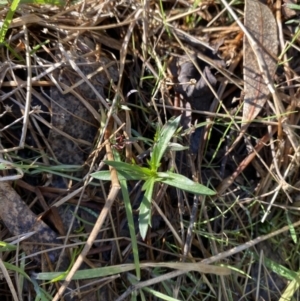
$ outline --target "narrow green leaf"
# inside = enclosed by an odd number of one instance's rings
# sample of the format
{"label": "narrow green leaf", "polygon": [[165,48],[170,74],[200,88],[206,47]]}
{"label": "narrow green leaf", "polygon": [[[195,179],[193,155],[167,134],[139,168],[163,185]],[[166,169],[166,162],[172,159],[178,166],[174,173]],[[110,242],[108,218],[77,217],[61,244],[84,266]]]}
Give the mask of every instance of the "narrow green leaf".
{"label": "narrow green leaf", "polygon": [[[142,178],[140,174],[132,172],[124,171],[118,171],[118,176],[119,180],[141,180]],[[92,177],[101,180],[106,181],[110,181],[111,179],[111,174],[109,170],[105,171],[99,171],[91,174]]]}
{"label": "narrow green leaf", "polygon": [[139,166],[135,164],[129,164],[124,162],[110,161],[102,161],[105,163],[113,167],[118,171],[122,171],[133,172],[140,175],[141,178],[145,176],[153,176],[153,172],[148,168]]}
{"label": "narrow green leaf", "polygon": [[44,289],[40,287],[36,280],[32,278],[31,281],[33,284],[35,292],[36,292],[36,296],[35,301],[51,301],[53,299],[51,295],[44,290]]}
{"label": "narrow green leaf", "polygon": [[18,248],[14,245],[1,241],[0,242],[0,252],[13,251],[17,249]]}
{"label": "narrow green leaf", "polygon": [[153,289],[146,287],[145,287],[142,289],[151,294],[160,300],[173,301],[180,301],[180,300],[164,294]]}
{"label": "narrow green leaf", "polygon": [[139,209],[139,224],[140,234],[143,239],[145,239],[148,230],[149,224],[151,227],[151,201],[155,182],[155,178],[152,177],[147,180],[144,184],[146,188],[142,202]]}
{"label": "narrow green leaf", "polygon": [[14,265],[7,262],[3,262],[3,263],[7,270],[10,270],[18,273],[24,276],[24,278],[25,278],[30,281],[30,277],[26,274],[24,270]]}
{"label": "narrow green leaf", "polygon": [[[89,269],[82,270],[78,270],[72,278],[74,280],[88,279],[105,277],[108,276],[122,273],[130,271],[135,269],[135,268],[134,264],[119,264],[121,265],[116,265],[112,266],[110,265],[105,267]],[[36,277],[37,280],[51,280],[61,275],[63,273],[61,272],[41,272],[43,273],[38,273]]]}
{"label": "narrow green leaf", "polygon": [[[288,280],[292,280],[298,277],[298,273],[282,265],[277,263],[265,256],[264,257],[264,261],[263,261],[265,266],[271,270],[269,271],[271,271]],[[254,253],[251,252],[253,255],[255,259],[259,260],[259,258],[256,253],[252,252]]]}
{"label": "narrow green leaf", "polygon": [[160,162],[166,150],[171,139],[174,134],[175,133],[180,121],[181,116],[179,116],[175,119],[167,122],[163,127],[158,134],[157,142],[154,144],[153,149],[151,156],[150,165],[152,169],[156,171],[158,168],[160,164]]}
{"label": "narrow green leaf", "polygon": [[289,227],[289,229],[292,239],[295,244],[297,244],[297,234],[294,227],[292,222],[289,216],[288,211],[286,211],[287,222]]}
{"label": "narrow green leaf", "polygon": [[[208,195],[214,195],[217,193],[216,192],[201,184],[195,182],[182,175],[173,173],[169,171],[168,172],[164,172],[162,173],[158,172],[157,174],[160,179],[161,182],[174,187],[190,192],[195,194]],[[165,176],[167,175],[168,177]]]}
{"label": "narrow green leaf", "polygon": [[125,180],[121,180],[119,179],[121,187],[122,194],[125,206],[127,220],[128,222],[128,226],[130,234],[131,241],[135,267],[136,273],[136,277],[140,280],[141,276],[140,267],[139,257],[138,248],[135,230],[132,209],[128,192],[127,184]]}
{"label": "narrow green leaf", "polygon": [[[127,183],[125,179],[122,179],[125,177],[119,172],[118,171],[118,176],[120,183],[123,198],[125,206],[126,215],[128,223],[128,225],[131,241],[133,255],[137,279],[140,280],[141,276],[140,265],[137,241],[133,217],[132,208],[128,191]],[[120,157],[118,153],[114,151],[114,157],[116,161],[120,162]]]}

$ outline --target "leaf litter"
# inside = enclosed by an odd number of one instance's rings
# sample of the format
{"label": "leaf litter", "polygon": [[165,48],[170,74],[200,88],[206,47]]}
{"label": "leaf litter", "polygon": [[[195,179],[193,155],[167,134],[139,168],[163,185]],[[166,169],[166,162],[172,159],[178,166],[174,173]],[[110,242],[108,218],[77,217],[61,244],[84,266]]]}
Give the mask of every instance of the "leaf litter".
{"label": "leaf litter", "polygon": [[[58,301],[58,290],[69,300],[95,300],[97,293],[107,300],[124,300],[131,294],[138,294],[149,299],[159,292],[165,298],[171,297],[180,300],[199,300],[219,297],[249,300],[263,299],[278,300],[283,293],[286,298],[286,268],[297,272],[298,261],[295,240],[298,230],[297,218],[298,172],[297,146],[289,133],[296,137],[298,130],[297,38],[287,50],[282,50],[282,39],[288,43],[297,32],[296,10],[287,11],[283,5],[275,15],[273,5],[247,0],[245,7],[242,2],[233,5],[250,34],[255,38],[266,65],[269,78],[275,85],[282,104],[278,111],[269,96],[269,91],[258,65],[258,58],[227,9],[218,2],[210,1],[197,4],[181,1],[139,3],[83,1],[64,7],[22,4],[16,12],[1,50],[1,93],[0,98],[1,162],[1,241],[11,241],[17,238],[19,250],[3,253],[2,262],[17,265],[25,255],[25,271],[33,280],[22,286],[8,287],[5,281],[0,282],[1,295],[10,301],[13,288],[24,298],[30,294],[39,294],[39,285]],[[182,146],[180,152],[167,151],[158,166],[161,176],[173,171],[200,183],[217,192],[216,196],[198,196],[168,186],[168,180],[154,186],[151,225],[143,241],[138,233],[138,210],[143,197],[142,184],[134,177],[127,181],[128,195],[132,208],[133,222],[129,225],[116,179],[109,170],[112,181],[99,182],[89,177],[92,172],[109,169],[104,163],[117,150],[121,161],[145,167],[152,151],[154,134],[171,118],[181,115],[181,128],[172,139],[173,144]],[[61,282],[75,264],[80,253],[84,255],[83,270],[113,266],[116,270],[114,275],[99,272],[98,280],[74,283]],[[208,275],[201,277],[201,270],[181,271],[177,262],[197,264],[201,262],[212,265]],[[35,273],[62,272],[58,285],[34,281]],[[131,264],[138,253],[142,280],[134,279],[135,266],[129,271],[122,270],[122,264]],[[283,62],[276,59],[278,40],[282,51],[289,58]],[[230,276],[218,276],[220,265],[231,268]],[[20,144],[24,124],[28,127],[24,147]],[[136,230],[137,244],[132,243],[129,227]],[[246,140],[237,140],[239,123]],[[282,27],[283,36],[277,36],[277,26]],[[28,115],[23,114],[28,103],[30,108]],[[30,49],[30,65],[25,54]],[[97,230],[94,236],[89,236],[93,228]],[[288,188],[282,184],[282,179],[288,183]],[[293,229],[293,237],[289,236],[289,229]]]}

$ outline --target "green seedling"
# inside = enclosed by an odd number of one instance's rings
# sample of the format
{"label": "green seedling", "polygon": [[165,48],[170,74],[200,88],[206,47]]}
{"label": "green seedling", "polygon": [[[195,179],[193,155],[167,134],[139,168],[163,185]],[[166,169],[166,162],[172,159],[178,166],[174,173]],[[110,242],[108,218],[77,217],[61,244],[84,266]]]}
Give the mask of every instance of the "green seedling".
{"label": "green seedling", "polygon": [[[136,164],[131,164],[122,162],[110,161],[103,161],[107,164],[113,167],[117,170],[119,179],[120,181],[129,180],[141,180],[145,181],[142,187],[144,194],[139,210],[139,228],[141,237],[145,239],[149,226],[151,226],[151,202],[155,183],[163,183],[194,194],[205,195],[215,195],[215,191],[212,190],[205,186],[195,182],[184,176],[170,171],[163,172],[159,171],[160,164],[162,159],[170,144],[170,142],[178,127],[181,115],[178,117],[168,122],[160,129],[157,132],[154,139],[154,143],[149,161],[148,162],[148,167],[142,167]],[[92,177],[102,180],[110,180],[110,171],[100,171],[92,174]]]}

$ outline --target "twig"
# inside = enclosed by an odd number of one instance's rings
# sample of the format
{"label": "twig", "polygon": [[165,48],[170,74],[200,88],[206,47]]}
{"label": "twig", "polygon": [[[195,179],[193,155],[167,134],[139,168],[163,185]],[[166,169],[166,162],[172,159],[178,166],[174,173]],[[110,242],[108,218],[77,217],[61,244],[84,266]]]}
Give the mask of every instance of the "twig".
{"label": "twig", "polygon": [[26,60],[27,70],[27,82],[26,87],[27,85],[26,94],[26,101],[24,115],[23,123],[22,134],[21,138],[19,142],[19,147],[22,148],[24,147],[25,140],[27,132],[28,125],[29,119],[29,113],[31,102],[31,98],[32,92],[31,94],[32,84],[31,86],[32,78],[31,61],[30,54],[30,50],[28,37],[28,33],[26,25],[23,25],[24,34],[25,38]]}
{"label": "twig", "polygon": [[[37,81],[46,76],[46,75],[50,75],[54,70],[58,68],[64,64],[63,62],[60,62],[53,64],[43,72],[34,77],[31,78],[31,81]],[[3,101],[8,98],[15,94],[15,93],[23,88],[27,85],[27,82],[22,82],[13,90],[7,93],[0,97],[0,100]]]}
{"label": "twig", "polygon": [[0,270],[2,271],[3,275],[6,280],[9,287],[14,301],[19,301],[17,294],[11,279],[7,270],[1,258],[0,259]]}
{"label": "twig", "polygon": [[294,223],[295,224],[285,226],[282,228],[273,232],[256,238],[241,245],[235,247],[227,251],[225,251],[209,258],[202,260],[201,263],[211,264],[225,258],[227,258],[231,256],[249,248],[261,242],[269,239],[284,232],[289,231],[290,227],[296,228],[296,227],[300,226],[300,221],[298,221]]}
{"label": "twig", "polygon": [[[243,171],[249,164],[257,154],[270,139],[270,135],[266,134],[260,139],[254,148],[252,153],[249,154],[239,165],[235,171],[232,175],[224,179],[217,189],[218,193],[218,195],[214,197],[213,198],[213,199],[218,197],[225,192],[228,187],[232,184],[239,174],[243,172]],[[273,135],[276,131],[274,128],[271,134]]]}
{"label": "twig", "polygon": [[[58,301],[68,286],[77,270],[79,269],[90,249],[103,225],[113,203],[119,191],[120,187],[118,179],[116,170],[110,166],[112,187],[106,201],[105,205],[102,210],[86,243],[81,253],[76,260],[73,266],[67,276],[64,282],[54,297],[52,301]],[[108,160],[113,160],[113,157],[111,148],[110,143],[106,143],[106,149]],[[109,135],[108,135],[105,140],[109,139]]]}

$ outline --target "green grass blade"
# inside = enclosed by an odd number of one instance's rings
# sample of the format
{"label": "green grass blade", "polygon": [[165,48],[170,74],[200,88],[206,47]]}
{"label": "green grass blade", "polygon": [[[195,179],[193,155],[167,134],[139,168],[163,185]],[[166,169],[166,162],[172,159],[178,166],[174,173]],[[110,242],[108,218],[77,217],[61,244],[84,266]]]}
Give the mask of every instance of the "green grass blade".
{"label": "green grass blade", "polygon": [[[126,215],[128,223],[128,226],[130,234],[132,249],[134,259],[134,263],[136,272],[136,276],[139,281],[141,277],[140,265],[137,241],[132,210],[132,208],[128,191],[127,183],[122,174],[120,177],[120,172],[118,172],[118,176],[121,188],[121,190],[125,206]],[[117,161],[119,162],[120,158],[118,153],[114,151],[114,156]]]}
{"label": "green grass blade", "polygon": [[14,265],[7,262],[3,262],[3,263],[7,270],[8,270],[14,271],[24,276],[24,278],[27,278],[25,279],[30,280],[30,278],[24,271],[24,270]]}
{"label": "green grass blade", "polygon": [[[270,259],[265,256],[264,257],[264,265],[271,271],[288,280],[293,280],[297,278],[298,278],[298,273]],[[256,253],[252,253],[254,258],[258,260],[259,260],[259,258]]]}
{"label": "green grass blade", "polygon": [[136,277],[140,280],[141,276],[140,267],[138,248],[135,230],[132,209],[128,192],[128,188],[127,185],[126,180],[121,180],[119,179],[121,187],[122,194],[125,206],[127,221],[128,219],[128,224],[130,235],[134,260],[134,262],[136,273]]}
{"label": "green grass blade", "polygon": [[286,215],[287,221],[288,224],[291,237],[294,243],[297,244],[297,234],[292,222],[289,216],[288,211],[286,211]]}
{"label": "green grass blade", "polygon": [[13,251],[17,249],[18,248],[14,245],[1,241],[0,242],[0,252]]}
{"label": "green grass blade", "polygon": [[36,296],[35,301],[50,301],[52,300],[52,296],[42,289],[39,285],[35,279],[31,279],[32,284],[33,282],[34,289],[36,293]]}
{"label": "green grass blade", "polygon": [[[89,279],[105,277],[122,273],[130,271],[135,270],[135,265],[133,264],[121,264],[119,265],[109,266],[98,268],[89,269],[83,270],[78,270],[72,278],[74,280]],[[47,281],[52,280],[62,275],[62,272],[44,272],[42,273],[38,273],[36,277],[37,280],[45,280]]]}
{"label": "green grass blade", "polygon": [[174,301],[179,301],[179,299],[174,298],[157,291],[147,287],[144,287],[143,290],[146,291],[156,297],[160,299],[158,300]]}

